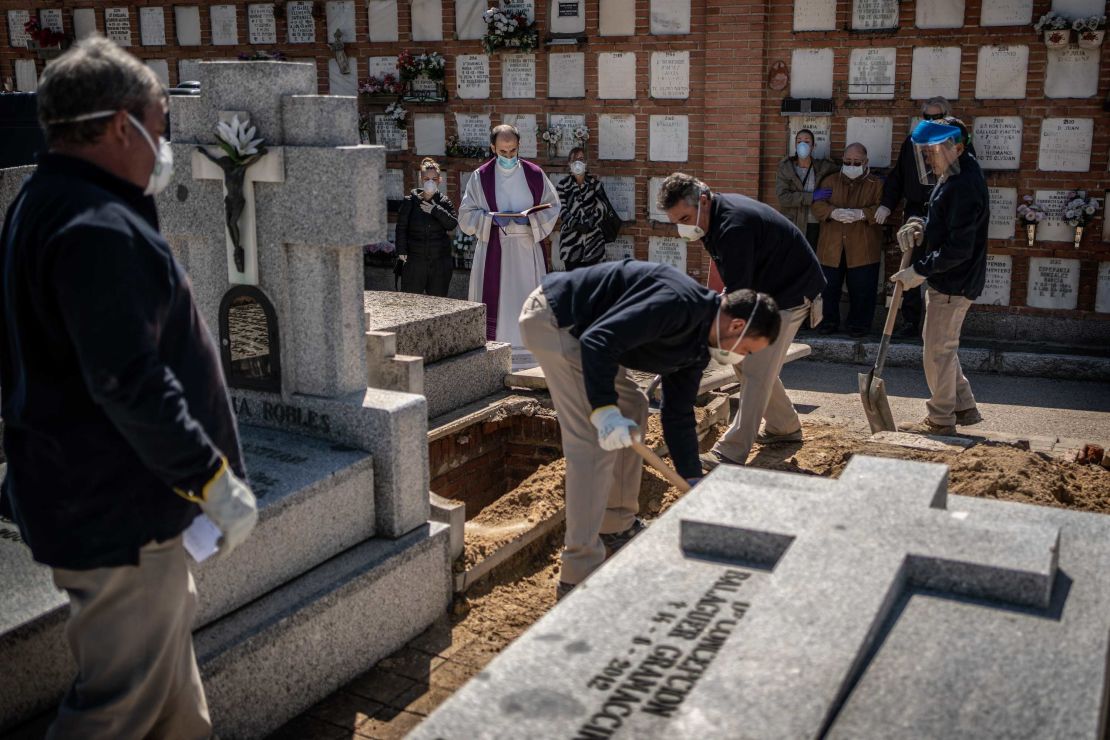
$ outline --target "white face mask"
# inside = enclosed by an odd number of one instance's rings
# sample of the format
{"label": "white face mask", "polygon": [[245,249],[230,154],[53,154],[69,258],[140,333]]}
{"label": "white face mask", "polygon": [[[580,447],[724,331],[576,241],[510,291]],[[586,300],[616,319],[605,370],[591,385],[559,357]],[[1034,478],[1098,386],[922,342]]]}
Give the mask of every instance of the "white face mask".
{"label": "white face mask", "polygon": [[865,166],[861,165],[853,166],[843,165],[841,170],[844,175],[850,179],[856,179],[864,174]]}
{"label": "white face mask", "polygon": [[709,348],[710,357],[721,365],[735,365],[743,361],[743,355],[734,351],[743,340],[751,325],[751,321],[758,309],[759,301],[756,301],[741,333],[730,348],[726,350],[720,346],[720,334],[721,330],[720,319],[725,297],[722,296],[717,313],[718,346]]}
{"label": "white face mask", "polygon": [[433,194],[438,191],[438,187],[437,183],[433,180],[425,180],[423,183],[423,189],[425,193],[429,194]]}
{"label": "white face mask", "polygon": [[586,163],[581,160],[576,160],[570,164],[570,171],[573,175],[578,176],[585,174],[587,167]]}
{"label": "white face mask", "polygon": [[[157,146],[150,135],[138,120],[131,113],[127,113],[127,117],[144,138],[153,151],[155,158],[154,165],[146,187],[143,191],[145,195],[156,195],[164,191],[172,179],[173,173],[173,153],[169,142],[160,136]],[[48,121],[47,124],[74,123],[108,117],[115,115],[117,111],[99,111],[67,118]]]}
{"label": "white face mask", "polygon": [[697,212],[694,224],[676,224],[677,229],[679,236],[689,242],[693,242],[699,240],[705,235],[705,231],[698,225],[700,221],[701,199],[699,195]]}

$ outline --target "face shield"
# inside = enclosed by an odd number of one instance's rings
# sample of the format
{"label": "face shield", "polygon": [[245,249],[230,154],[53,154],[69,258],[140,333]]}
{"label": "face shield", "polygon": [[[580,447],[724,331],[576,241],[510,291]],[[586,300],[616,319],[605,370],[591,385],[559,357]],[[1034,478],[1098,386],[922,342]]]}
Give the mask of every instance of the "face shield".
{"label": "face shield", "polygon": [[941,179],[960,173],[959,156],[959,144],[962,134],[958,127],[932,121],[922,121],[913,131],[911,138],[914,148],[914,158],[919,181],[925,185],[934,185]]}

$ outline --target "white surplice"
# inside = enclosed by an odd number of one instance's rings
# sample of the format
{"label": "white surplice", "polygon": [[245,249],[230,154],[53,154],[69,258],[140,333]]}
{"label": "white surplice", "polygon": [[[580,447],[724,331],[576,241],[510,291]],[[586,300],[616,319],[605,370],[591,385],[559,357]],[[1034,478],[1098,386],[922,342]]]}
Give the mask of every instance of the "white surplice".
{"label": "white surplice", "polygon": [[[547,176],[543,175],[544,187],[541,203],[550,203],[553,207],[529,215],[527,224],[512,224],[502,227],[494,227],[479,175],[476,171],[470,178],[459,209],[459,227],[465,234],[477,236],[477,244],[472,265],[468,296],[471,301],[482,302],[484,283],[484,269],[491,228],[500,228],[501,266],[496,336],[496,341],[511,343],[514,371],[534,367],[538,364],[523,345],[518,324],[518,319],[525,299],[540,283],[546,272],[540,243],[553,231],[560,212],[560,204],[556,190]],[[518,164],[510,171],[494,165],[497,210],[503,212],[518,212],[534,206],[533,197],[522,166]]]}

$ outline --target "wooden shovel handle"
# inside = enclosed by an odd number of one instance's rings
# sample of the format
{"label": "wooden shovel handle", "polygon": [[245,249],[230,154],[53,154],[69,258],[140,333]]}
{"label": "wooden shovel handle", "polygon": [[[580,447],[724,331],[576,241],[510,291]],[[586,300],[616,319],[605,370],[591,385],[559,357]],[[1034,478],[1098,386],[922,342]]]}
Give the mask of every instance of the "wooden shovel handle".
{"label": "wooden shovel handle", "polygon": [[633,433],[632,438],[632,448],[652,467],[662,474],[675,488],[684,493],[689,491],[691,487],[684,478],[668,465],[652,450],[641,442],[638,433]]}

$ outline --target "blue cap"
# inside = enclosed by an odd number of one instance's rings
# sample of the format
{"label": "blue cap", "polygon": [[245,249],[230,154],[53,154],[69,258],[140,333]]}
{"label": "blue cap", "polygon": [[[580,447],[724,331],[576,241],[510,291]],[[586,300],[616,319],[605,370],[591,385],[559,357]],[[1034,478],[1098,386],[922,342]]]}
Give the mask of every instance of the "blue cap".
{"label": "blue cap", "polygon": [[958,127],[933,121],[922,120],[915,128],[911,135],[912,143],[923,145],[930,145],[939,144],[949,140],[954,139],[958,142],[961,137],[962,133]]}

